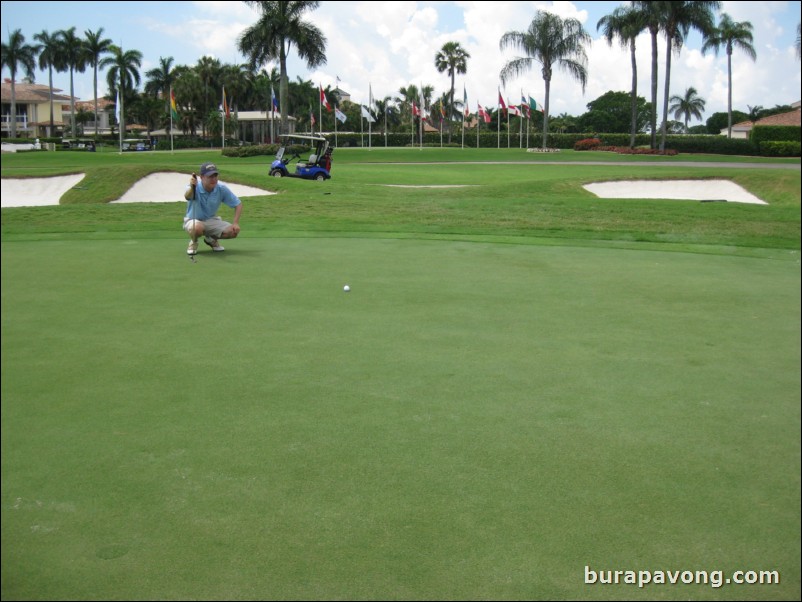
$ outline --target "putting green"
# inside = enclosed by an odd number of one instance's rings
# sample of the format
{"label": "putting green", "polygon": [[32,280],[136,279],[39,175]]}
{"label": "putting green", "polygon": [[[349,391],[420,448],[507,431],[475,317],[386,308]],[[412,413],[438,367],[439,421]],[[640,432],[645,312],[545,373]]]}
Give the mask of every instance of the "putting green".
{"label": "putting green", "polygon": [[[552,599],[799,599],[800,472],[800,272],[798,251],[770,259],[709,254],[428,240],[293,238],[243,238],[228,242],[222,255],[202,250],[195,265],[186,258],[183,239],[166,240],[64,240],[2,243],[2,598],[11,598]],[[598,570],[778,570],[779,586],[605,586],[584,584],[585,566]]]}

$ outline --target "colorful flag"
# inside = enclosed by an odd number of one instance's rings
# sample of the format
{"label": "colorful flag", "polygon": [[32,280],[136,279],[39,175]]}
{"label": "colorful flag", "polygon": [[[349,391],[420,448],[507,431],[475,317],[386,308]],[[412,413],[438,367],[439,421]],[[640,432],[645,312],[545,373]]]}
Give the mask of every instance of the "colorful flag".
{"label": "colorful flag", "polygon": [[507,109],[503,98],[499,90],[498,102],[499,106],[499,110],[504,113],[506,113]]}
{"label": "colorful flag", "polygon": [[170,106],[171,116],[174,121],[178,121],[179,118],[174,91],[171,86],[170,91]]}
{"label": "colorful flag", "polygon": [[225,89],[223,86],[222,93],[222,105],[224,114],[227,119],[230,118],[230,111],[227,103]]}
{"label": "colorful flag", "polygon": [[312,127],[314,127],[316,123],[316,120],[314,114],[310,106],[310,122]]}
{"label": "colorful flag", "polygon": [[421,113],[419,108],[416,105],[415,101],[412,101],[412,115],[415,116],[420,117]]}
{"label": "colorful flag", "polygon": [[325,94],[323,90],[322,85],[320,85],[320,101],[323,107],[324,106],[328,111],[332,111],[332,110],[331,106],[326,98]]}
{"label": "colorful flag", "polygon": [[361,105],[361,113],[362,117],[366,119],[369,123],[374,123],[376,120],[368,109],[368,108],[363,105]]}
{"label": "colorful flag", "polygon": [[272,111],[275,112],[273,113],[278,112],[279,108],[279,105],[278,100],[275,94],[273,86],[271,84],[271,86]]}
{"label": "colorful flag", "polygon": [[533,110],[537,111],[541,111],[537,102],[530,96],[529,97],[529,107]]}
{"label": "colorful flag", "polygon": [[531,112],[526,97],[525,97],[522,92],[521,103],[521,109],[523,113],[523,115],[527,118],[531,118]]}
{"label": "colorful flag", "polygon": [[120,123],[120,95],[119,90],[118,88],[116,98],[115,117],[118,124],[119,125]]}
{"label": "colorful flag", "polygon": [[509,111],[510,115],[517,116],[521,116],[521,113],[517,105],[511,104],[513,103],[508,103]]}
{"label": "colorful flag", "polygon": [[346,115],[342,112],[338,109],[340,108],[335,107],[335,118],[341,122],[341,123],[345,123],[346,119]]}
{"label": "colorful flag", "polygon": [[445,118],[446,114],[443,103],[442,99],[440,99],[440,109],[441,123]]}
{"label": "colorful flag", "polygon": [[464,88],[464,96],[463,100],[464,112],[464,116],[467,118],[469,115],[468,99],[467,94],[465,87]]}
{"label": "colorful flag", "polygon": [[490,116],[484,108],[479,104],[478,105],[478,111],[479,117],[483,119],[485,123],[490,123],[491,119],[490,120]]}

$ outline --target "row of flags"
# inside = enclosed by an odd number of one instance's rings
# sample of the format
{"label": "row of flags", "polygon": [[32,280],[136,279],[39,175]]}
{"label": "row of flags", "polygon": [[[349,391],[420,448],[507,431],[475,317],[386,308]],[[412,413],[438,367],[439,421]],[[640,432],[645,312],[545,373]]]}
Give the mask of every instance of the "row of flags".
{"label": "row of flags", "polygon": [[[530,96],[525,96],[522,91],[520,105],[505,101],[499,89],[498,100],[498,111],[503,115],[508,115],[531,118],[531,111],[543,112],[542,105]],[[319,90],[321,107],[325,107],[328,112],[334,112],[334,117],[342,123],[346,123],[347,117],[335,104],[333,108],[327,99],[321,84]],[[376,118],[371,109],[374,104],[372,93],[372,87],[369,86],[369,106],[361,105],[361,116],[371,124],[376,122]],[[412,116],[427,119],[432,115],[413,100],[411,108]],[[177,121],[179,116],[174,89],[170,88],[170,113],[171,119]],[[477,102],[477,116],[487,124],[491,120],[489,111]],[[223,86],[221,108],[227,119],[230,119],[230,108],[224,87]],[[463,95],[464,117],[469,117],[471,113],[469,109],[467,91],[463,87]],[[271,85],[271,102],[273,112],[279,112],[279,102]],[[438,103],[441,124],[445,119],[446,114],[442,99]],[[316,123],[313,112],[310,106],[310,119],[313,125]],[[119,121],[119,93],[118,91],[117,112]]]}

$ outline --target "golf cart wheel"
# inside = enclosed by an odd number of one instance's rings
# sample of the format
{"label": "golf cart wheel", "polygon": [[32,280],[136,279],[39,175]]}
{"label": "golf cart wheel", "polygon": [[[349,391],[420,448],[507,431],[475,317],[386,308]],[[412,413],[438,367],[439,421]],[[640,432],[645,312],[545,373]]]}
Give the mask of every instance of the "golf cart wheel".
{"label": "golf cart wheel", "polygon": [[279,178],[283,177],[283,171],[279,169],[275,169],[270,172],[270,176]]}
{"label": "golf cart wheel", "polygon": [[323,181],[327,178],[325,178],[325,174],[321,173],[319,173],[315,176],[315,180],[318,181]]}

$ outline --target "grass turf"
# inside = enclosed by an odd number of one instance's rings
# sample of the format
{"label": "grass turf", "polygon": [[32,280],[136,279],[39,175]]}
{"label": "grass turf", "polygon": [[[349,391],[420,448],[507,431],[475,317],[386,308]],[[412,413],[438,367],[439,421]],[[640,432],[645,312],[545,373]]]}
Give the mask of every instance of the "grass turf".
{"label": "grass turf", "polygon": [[[800,292],[797,202],[779,195],[771,207],[742,208],[727,204],[637,202],[612,204],[624,226],[611,217],[590,226],[579,217],[592,215],[566,182],[564,199],[550,183],[540,215],[577,212],[575,221],[545,237],[508,227],[499,215],[524,206],[513,184],[495,182],[493,196],[417,191],[402,195],[350,179],[329,188],[296,181],[281,182],[286,194],[248,202],[248,236],[229,242],[226,254],[201,253],[197,265],[187,261],[175,206],[85,206],[3,210],[2,277],[2,599],[798,599],[800,550]],[[777,570],[782,582],[772,586],[584,585],[584,566],[605,570]],[[692,237],[685,222],[676,225],[676,239],[639,242],[638,212],[671,222],[682,212],[709,211]],[[728,237],[744,242],[754,211],[763,209],[786,232],[762,245],[729,247]],[[393,201],[417,206],[393,222]],[[407,168],[377,167],[387,179]]]}

